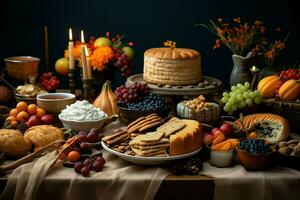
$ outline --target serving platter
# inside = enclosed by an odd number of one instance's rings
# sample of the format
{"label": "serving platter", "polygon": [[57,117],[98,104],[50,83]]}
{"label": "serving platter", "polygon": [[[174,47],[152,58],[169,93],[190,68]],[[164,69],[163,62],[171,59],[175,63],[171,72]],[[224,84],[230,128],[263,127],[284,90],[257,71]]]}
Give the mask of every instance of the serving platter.
{"label": "serving platter", "polygon": [[[202,81],[197,84],[193,85],[178,86],[164,85],[160,85],[148,83],[147,84],[150,90],[150,92],[158,94],[167,95],[187,95],[194,96],[202,94],[210,94],[218,92],[222,89],[222,82],[219,80],[215,78],[207,76],[202,76]],[[143,79],[143,75],[141,72],[140,74],[136,74],[131,76],[127,78],[126,85],[127,86],[136,82],[141,83],[146,83]],[[214,85],[203,85],[204,81],[210,83],[214,82]]]}
{"label": "serving platter", "polygon": [[166,164],[171,162],[177,160],[189,157],[194,155],[200,152],[201,150],[201,148],[189,153],[175,156],[161,157],[149,157],[133,156],[125,154],[115,151],[111,149],[102,141],[101,143],[104,150],[105,150],[110,153],[119,157],[122,159],[135,164],[144,165],[157,165]]}

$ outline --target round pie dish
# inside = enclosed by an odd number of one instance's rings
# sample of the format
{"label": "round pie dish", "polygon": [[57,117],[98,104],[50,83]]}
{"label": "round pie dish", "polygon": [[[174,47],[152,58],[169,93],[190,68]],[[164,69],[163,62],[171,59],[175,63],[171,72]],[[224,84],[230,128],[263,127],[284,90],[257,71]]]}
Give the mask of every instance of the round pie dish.
{"label": "round pie dish", "polygon": [[142,165],[149,165],[149,166],[153,165],[157,165],[166,164],[176,160],[186,158],[194,155],[200,152],[201,150],[201,148],[198,149],[192,152],[180,155],[175,156],[161,157],[147,157],[135,156],[124,154],[110,149],[103,141],[101,142],[103,149],[112,154],[119,157],[124,160],[135,164]]}

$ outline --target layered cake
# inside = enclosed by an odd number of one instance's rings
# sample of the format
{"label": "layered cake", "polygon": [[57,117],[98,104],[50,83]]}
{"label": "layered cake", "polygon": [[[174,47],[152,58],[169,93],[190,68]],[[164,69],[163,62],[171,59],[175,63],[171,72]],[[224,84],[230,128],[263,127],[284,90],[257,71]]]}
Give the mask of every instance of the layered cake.
{"label": "layered cake", "polygon": [[165,47],[163,48],[152,48],[145,51],[144,56],[144,72],[143,77],[146,82],[155,84],[172,85],[184,85],[195,84],[201,81],[201,57],[199,52],[195,50],[182,48],[173,48]]}

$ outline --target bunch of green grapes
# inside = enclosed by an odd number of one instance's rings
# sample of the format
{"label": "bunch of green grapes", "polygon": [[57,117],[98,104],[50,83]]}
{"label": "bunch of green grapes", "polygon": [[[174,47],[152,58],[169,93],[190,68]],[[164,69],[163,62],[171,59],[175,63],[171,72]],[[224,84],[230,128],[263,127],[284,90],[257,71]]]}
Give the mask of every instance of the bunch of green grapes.
{"label": "bunch of green grapes", "polygon": [[254,104],[260,104],[262,100],[262,98],[257,90],[253,91],[250,87],[250,83],[245,81],[244,85],[240,83],[231,87],[231,91],[229,93],[227,92],[223,92],[223,98],[222,96],[221,102],[225,104],[223,110],[224,108],[224,111],[231,115],[237,110],[246,107],[250,107]]}

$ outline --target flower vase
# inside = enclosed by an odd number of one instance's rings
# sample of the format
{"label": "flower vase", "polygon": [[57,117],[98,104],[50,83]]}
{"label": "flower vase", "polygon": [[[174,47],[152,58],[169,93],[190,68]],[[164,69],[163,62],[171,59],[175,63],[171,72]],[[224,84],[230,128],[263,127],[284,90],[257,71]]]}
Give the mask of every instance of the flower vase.
{"label": "flower vase", "polygon": [[92,76],[94,80],[94,86],[96,90],[97,91],[101,91],[102,86],[107,80],[112,81],[114,77],[115,73],[115,70],[113,66],[108,66],[108,67],[101,71],[92,70]]}
{"label": "flower vase", "polygon": [[272,65],[268,65],[270,66],[265,67],[260,71],[259,76],[259,80],[260,80],[265,77],[270,75],[279,74],[280,70],[279,71],[278,67]]}
{"label": "flower vase", "polygon": [[253,53],[249,52],[246,57],[234,54],[232,56],[234,66],[233,67],[230,77],[230,86],[232,86],[238,84],[238,83],[251,82],[251,75],[249,67],[249,61],[252,56],[252,54]]}

